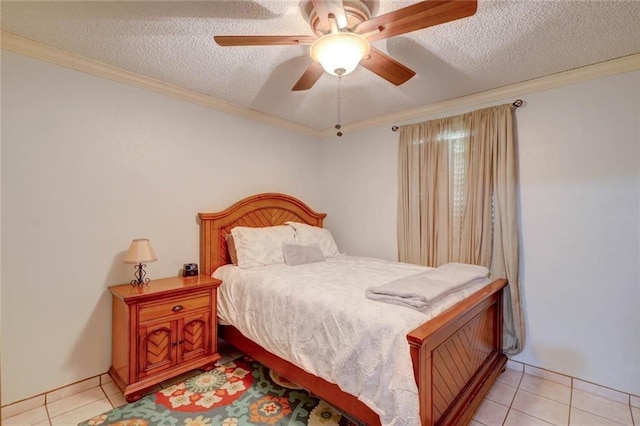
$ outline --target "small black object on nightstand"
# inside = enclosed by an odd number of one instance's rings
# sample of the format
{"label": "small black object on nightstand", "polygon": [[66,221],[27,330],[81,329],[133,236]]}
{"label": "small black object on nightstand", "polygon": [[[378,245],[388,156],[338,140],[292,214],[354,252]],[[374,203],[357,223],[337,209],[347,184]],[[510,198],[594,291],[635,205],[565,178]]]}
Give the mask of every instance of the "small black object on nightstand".
{"label": "small black object on nightstand", "polygon": [[195,263],[186,263],[188,264],[184,264],[183,271],[183,275],[184,277],[197,276],[198,274],[198,265]]}

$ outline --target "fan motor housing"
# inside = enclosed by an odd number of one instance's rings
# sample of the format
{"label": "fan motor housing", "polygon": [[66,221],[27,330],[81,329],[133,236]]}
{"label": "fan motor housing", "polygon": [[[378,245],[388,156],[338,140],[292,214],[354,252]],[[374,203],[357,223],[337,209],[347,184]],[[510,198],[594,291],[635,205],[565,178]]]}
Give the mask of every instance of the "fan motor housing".
{"label": "fan motor housing", "polygon": [[[347,21],[347,25],[346,29],[351,30],[361,23],[371,18],[371,10],[367,3],[373,3],[359,0],[343,0],[343,5]],[[311,30],[318,36],[322,36],[331,32],[331,27],[325,23],[325,24],[322,23],[310,0],[303,9],[303,13],[310,26]]]}

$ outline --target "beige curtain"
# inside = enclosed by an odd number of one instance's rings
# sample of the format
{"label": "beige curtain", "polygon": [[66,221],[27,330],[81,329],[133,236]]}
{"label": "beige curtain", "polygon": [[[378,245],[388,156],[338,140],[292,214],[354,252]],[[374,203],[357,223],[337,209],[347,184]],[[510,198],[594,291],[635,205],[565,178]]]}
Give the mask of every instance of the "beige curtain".
{"label": "beige curtain", "polygon": [[472,263],[489,267],[493,277],[505,277],[510,282],[505,297],[504,350],[511,355],[520,352],[524,346],[525,332],[518,277],[519,256],[516,193],[517,176],[513,124],[513,106],[509,104],[479,110],[464,114],[400,127],[399,156],[398,249],[399,261],[435,266],[450,262]]}

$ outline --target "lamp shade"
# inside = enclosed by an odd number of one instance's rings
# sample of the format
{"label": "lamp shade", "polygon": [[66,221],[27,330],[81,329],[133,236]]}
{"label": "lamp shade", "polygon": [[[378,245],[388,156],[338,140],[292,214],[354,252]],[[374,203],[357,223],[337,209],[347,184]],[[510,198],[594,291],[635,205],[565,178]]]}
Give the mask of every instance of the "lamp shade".
{"label": "lamp shade", "polygon": [[315,40],[311,47],[310,52],[311,57],[322,66],[324,70],[330,74],[337,76],[347,75],[353,71],[358,65],[361,59],[369,53],[370,47],[369,42],[362,36],[354,33],[346,32],[339,32],[325,35]]}
{"label": "lamp shade", "polygon": [[128,251],[123,259],[124,263],[132,264],[136,264],[149,262],[153,262],[157,260],[157,258],[151,245],[148,239],[134,239],[131,243]]}

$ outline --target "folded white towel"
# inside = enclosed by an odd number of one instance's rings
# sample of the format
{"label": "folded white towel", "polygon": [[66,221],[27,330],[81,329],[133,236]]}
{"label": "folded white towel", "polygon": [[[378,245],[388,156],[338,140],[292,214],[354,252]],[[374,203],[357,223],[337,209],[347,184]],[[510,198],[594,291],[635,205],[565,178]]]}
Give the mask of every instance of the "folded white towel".
{"label": "folded white towel", "polygon": [[437,299],[463,288],[478,279],[486,278],[489,272],[486,267],[474,265],[457,263],[448,263],[437,268],[387,283],[377,287],[371,287],[366,290],[366,297],[370,299],[409,307],[419,310],[424,310]]}

